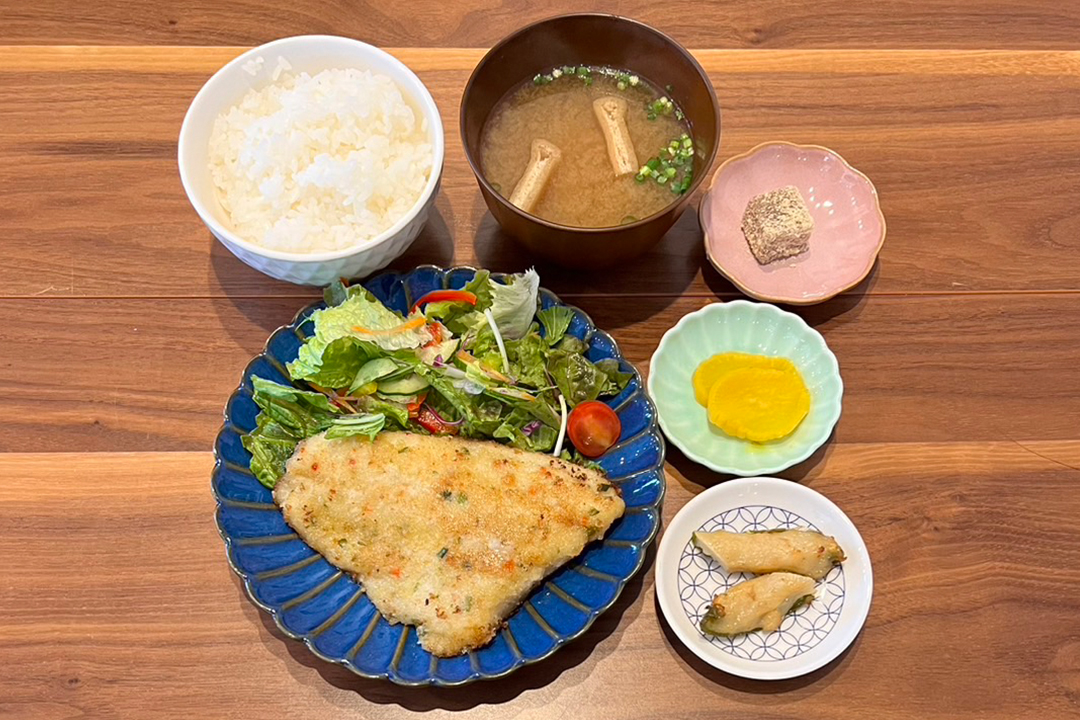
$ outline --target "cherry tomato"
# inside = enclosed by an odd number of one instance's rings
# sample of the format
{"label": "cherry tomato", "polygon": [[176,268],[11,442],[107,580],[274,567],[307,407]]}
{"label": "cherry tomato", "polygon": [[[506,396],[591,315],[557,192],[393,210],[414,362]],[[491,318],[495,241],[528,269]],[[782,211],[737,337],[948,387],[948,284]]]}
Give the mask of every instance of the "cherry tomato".
{"label": "cherry tomato", "polygon": [[419,409],[416,420],[423,428],[434,435],[457,435],[460,427],[445,423],[438,415],[426,405],[422,405]]}
{"label": "cherry tomato", "polygon": [[582,455],[591,458],[599,457],[618,441],[621,434],[621,423],[615,412],[602,401],[590,401],[578,405],[570,414],[568,420],[568,434],[573,444]]}

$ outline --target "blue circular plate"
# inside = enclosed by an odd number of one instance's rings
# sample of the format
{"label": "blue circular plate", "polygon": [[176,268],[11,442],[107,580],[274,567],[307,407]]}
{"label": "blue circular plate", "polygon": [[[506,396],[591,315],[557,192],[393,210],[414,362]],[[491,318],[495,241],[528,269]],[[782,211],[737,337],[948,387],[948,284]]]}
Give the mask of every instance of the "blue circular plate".
{"label": "blue circular plate", "polygon": [[[315,655],[367,678],[385,678],[402,685],[455,685],[497,677],[544,658],[583,633],[599,615],[614,603],[628,580],[641,568],[647,548],[657,533],[665,484],[663,469],[665,445],[656,423],[656,410],[644,391],[641,378],[608,334],[595,328],[590,318],[577,308],[568,332],[589,343],[588,359],[616,358],[634,377],[622,393],[605,401],[617,412],[623,426],[620,441],[598,460],[622,494],[627,511],[602,540],[589,545],[581,555],[547,578],[508,620],[492,642],[477,651],[451,658],[436,658],[419,645],[414,627],[390,623],[381,616],[356,580],[328,563],[293,532],[272,500],[272,495],[249,471],[250,457],[239,439],[254,426],[258,409],[251,398],[251,377],[257,376],[289,385],[285,364],[294,359],[306,335],[300,325],[321,303],[302,309],[290,324],[273,332],[263,351],[246,366],[242,380],[225,407],[223,425],[216,439],[212,487],[217,503],[216,519],[233,570],[240,576],[252,601],[271,615],[284,634],[304,642]],[[406,313],[414,300],[435,289],[463,287],[474,276],[474,268],[421,266],[408,273],[386,273],[362,284],[390,308]],[[553,293],[541,288],[541,307],[563,305]]]}

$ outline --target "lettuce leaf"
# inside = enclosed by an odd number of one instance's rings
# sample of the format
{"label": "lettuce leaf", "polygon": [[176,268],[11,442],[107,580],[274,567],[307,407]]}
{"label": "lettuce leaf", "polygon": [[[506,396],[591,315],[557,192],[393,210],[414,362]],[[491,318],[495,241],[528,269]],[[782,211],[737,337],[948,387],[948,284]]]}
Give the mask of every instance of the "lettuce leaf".
{"label": "lettuce leaf", "polygon": [[477,298],[477,303],[474,309],[481,312],[492,306],[492,295],[490,273],[488,270],[482,269],[477,271],[472,280],[460,289],[473,293]]}
{"label": "lettuce leaf", "polygon": [[[525,450],[543,452],[552,450],[557,440],[557,430],[547,425],[537,422],[535,418],[523,409],[517,408],[510,413],[493,433],[494,438],[508,440],[511,445]],[[526,434],[525,427],[532,427],[532,431]]]}
{"label": "lettuce leaf", "polygon": [[322,394],[282,385],[257,376],[252,378],[253,388],[253,399],[261,410],[256,420],[257,426],[252,432],[242,437],[241,442],[252,455],[251,470],[260,483],[272,489],[285,470],[285,465],[300,440],[318,433],[330,426],[336,413],[328,397]]}
{"label": "lettuce leaf", "polygon": [[608,381],[600,395],[616,395],[624,389],[632,378],[634,373],[621,371],[619,367],[619,362],[613,358],[606,358],[595,362],[595,368],[607,376]]}
{"label": "lettuce leaf", "polygon": [[304,380],[326,388],[339,388],[350,387],[361,368],[379,351],[372,345],[358,341],[351,337],[340,337],[330,342],[318,350],[311,341],[300,348],[297,360],[287,366],[293,379]]}
{"label": "lettuce leaf", "polygon": [[325,343],[341,337],[358,337],[363,340],[374,343],[388,351],[418,346],[431,339],[424,328],[387,335],[358,336],[356,328],[362,328],[371,332],[393,330],[410,320],[423,316],[418,311],[406,318],[387,308],[368,291],[354,292],[342,304],[315,312],[312,317],[315,327],[315,337]]}
{"label": "lettuce leaf", "polygon": [[530,333],[519,339],[506,342],[506,348],[510,363],[510,375],[517,379],[520,383],[536,388],[541,388],[548,385],[545,369],[545,352],[547,348],[543,339],[536,333]]}
{"label": "lettuce leaf", "polygon": [[564,396],[569,404],[573,407],[585,402],[597,399],[609,382],[607,375],[599,370],[581,354],[556,351],[550,355],[547,368],[559,390]]}
{"label": "lettuce leaf", "polygon": [[[386,351],[418,347],[432,339],[425,327],[388,334],[376,334],[380,331],[392,330],[411,320],[423,316],[418,311],[406,318],[387,308],[367,291],[351,294],[343,304],[317,311],[311,316],[315,326],[315,339],[327,343],[342,337],[353,337],[376,345]],[[373,332],[370,337],[356,332],[357,327]]]}
{"label": "lettuce leaf", "polygon": [[[347,289],[345,298],[341,303],[313,312],[309,319],[314,324],[314,333],[299,350],[297,359],[287,365],[292,379],[304,379],[322,386],[334,388],[349,387],[361,367],[370,359],[399,350],[416,348],[428,342],[432,336],[425,326],[397,332],[387,332],[423,315],[415,313],[406,319],[387,308],[370,293],[358,285]],[[354,328],[363,328],[371,333],[360,333]],[[340,293],[334,293],[333,300],[340,299]]]}
{"label": "lettuce leaf", "polygon": [[573,311],[565,306],[552,306],[536,313],[537,318],[544,328],[544,338],[548,346],[554,346],[562,339],[574,317]]}
{"label": "lettuce leaf", "polygon": [[323,296],[325,304],[330,307],[342,304],[348,299],[349,293],[348,288],[341,279],[336,279],[324,289]]}
{"label": "lettuce leaf", "polygon": [[[441,406],[449,405],[454,411],[455,417],[463,419],[462,434],[471,437],[481,437],[490,438],[493,432],[501,423],[504,406],[502,402],[482,395],[471,395],[455,387],[453,381],[445,376],[431,376],[431,388],[442,400]],[[429,394],[429,402],[433,401]]]}
{"label": "lettuce leaf", "polygon": [[402,428],[407,428],[409,419],[407,407],[400,403],[378,398],[375,396],[367,396],[359,399],[359,404],[360,408],[369,413],[377,413],[382,414],[396,422]]}
{"label": "lettuce leaf", "polygon": [[469,325],[456,322],[461,318],[475,313],[475,306],[463,301],[441,301],[428,303],[424,309],[425,317],[430,321],[439,320],[455,334],[460,335],[469,329]]}
{"label": "lettuce leaf", "polygon": [[252,376],[253,398],[259,406],[263,408],[263,403],[275,398],[304,404],[314,409],[332,413],[334,409],[328,397],[321,393],[303,390],[290,386],[283,385],[258,376]]}
{"label": "lettuce leaf", "polygon": [[510,276],[507,284],[488,282],[492,299],[490,308],[496,324],[505,341],[523,337],[532,325],[537,308],[539,277],[534,268],[523,273]]}
{"label": "lettuce leaf", "polygon": [[260,413],[257,419],[257,428],[241,438],[242,445],[252,454],[250,469],[260,483],[271,489],[275,486],[278,479],[284,474],[286,463],[293,453],[297,444],[301,440],[294,433],[272,419],[265,413]]}
{"label": "lettuce leaf", "polygon": [[333,419],[330,427],[326,433],[326,439],[336,439],[355,436],[365,436],[372,440],[383,428],[385,424],[385,416],[380,413],[341,416]]}
{"label": "lettuce leaf", "polygon": [[588,350],[588,346],[585,342],[574,336],[567,334],[562,337],[555,346],[555,350],[563,351],[569,353],[583,354]]}

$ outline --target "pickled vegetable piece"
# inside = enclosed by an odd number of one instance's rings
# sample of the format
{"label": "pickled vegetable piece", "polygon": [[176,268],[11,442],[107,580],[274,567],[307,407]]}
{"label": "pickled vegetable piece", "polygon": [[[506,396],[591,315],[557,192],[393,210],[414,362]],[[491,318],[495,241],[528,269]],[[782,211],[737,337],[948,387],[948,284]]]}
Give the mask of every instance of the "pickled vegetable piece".
{"label": "pickled vegetable piece", "polygon": [[767,368],[746,368],[734,370],[723,375],[711,389],[707,408],[709,421],[729,435],[755,442],[765,442],[785,437],[795,430],[809,412],[810,395],[797,370],[793,368],[786,370]]}
{"label": "pickled vegetable piece", "polygon": [[789,572],[807,576],[815,580],[823,579],[834,566],[844,561],[845,554],[834,538],[805,528],[763,532],[735,533],[722,531],[710,532],[695,532],[692,537],[694,544],[723,565],[729,573],[747,572],[758,574],[777,572]]}
{"label": "pickled vegetable piece", "polygon": [[716,596],[701,622],[700,627],[704,633],[723,636],[730,636],[758,630],[769,632],[777,630],[788,613],[813,601],[815,581],[809,577],[788,573],[771,573],[736,585],[725,593]]}
{"label": "pickled vegetable piece", "polygon": [[709,392],[715,383],[725,374],[733,370],[752,367],[758,367],[797,371],[791,361],[785,358],[773,357],[737,352],[729,352],[715,355],[700,364],[694,373],[692,380],[695,396],[698,403],[704,407],[708,406]]}

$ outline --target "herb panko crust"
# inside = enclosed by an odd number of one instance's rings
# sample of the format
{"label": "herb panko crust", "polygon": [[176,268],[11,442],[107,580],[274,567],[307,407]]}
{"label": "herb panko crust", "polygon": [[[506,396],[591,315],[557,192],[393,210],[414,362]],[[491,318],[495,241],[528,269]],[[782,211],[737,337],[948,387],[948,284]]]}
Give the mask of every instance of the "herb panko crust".
{"label": "herb panko crust", "polygon": [[581,553],[587,543],[602,536],[626,508],[617,488],[599,472],[543,454],[528,452],[490,442],[398,432],[380,434],[372,441],[357,437],[328,440],[321,434],[300,442],[273,494],[286,520],[301,538],[335,566],[356,576],[377,608],[390,621],[416,625],[421,646],[440,657],[454,656],[488,643],[506,618],[545,576]]}

